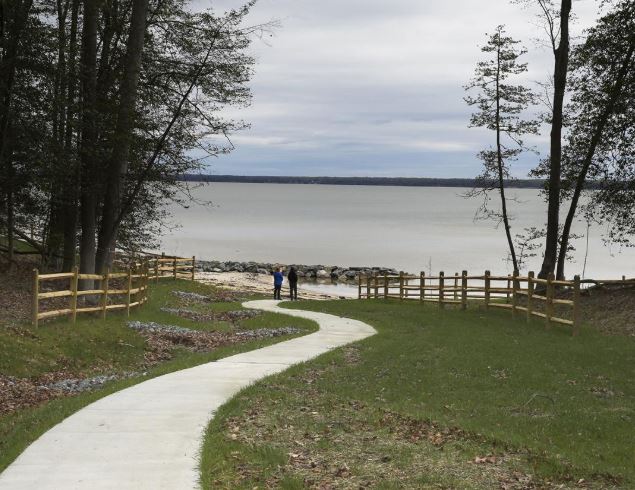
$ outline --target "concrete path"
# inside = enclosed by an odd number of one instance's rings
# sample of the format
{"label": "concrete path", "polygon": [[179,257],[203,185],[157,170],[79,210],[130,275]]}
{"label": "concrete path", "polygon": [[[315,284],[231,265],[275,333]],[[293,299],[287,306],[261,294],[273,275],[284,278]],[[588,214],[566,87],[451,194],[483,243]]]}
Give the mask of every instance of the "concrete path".
{"label": "concrete path", "polygon": [[141,489],[160,489],[183,490],[198,488],[198,455],[204,431],[215,411],[241,389],[266,376],[281,372],[291,365],[308,360],[330,350],[373,335],[376,331],[365,323],[322,313],[278,308],[277,301],[265,300],[245,303],[245,307],[316,320],[321,330],[312,334],[152,379],[105,397],[82,409],[48,431],[26,449],[0,476],[0,490]]}

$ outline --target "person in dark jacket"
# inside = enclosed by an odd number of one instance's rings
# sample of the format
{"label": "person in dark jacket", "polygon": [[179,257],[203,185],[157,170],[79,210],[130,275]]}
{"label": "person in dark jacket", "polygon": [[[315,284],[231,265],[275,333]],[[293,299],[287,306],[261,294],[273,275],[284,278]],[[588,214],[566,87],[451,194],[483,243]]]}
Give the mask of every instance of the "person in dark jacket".
{"label": "person in dark jacket", "polygon": [[297,273],[294,267],[291,268],[287,276],[289,285],[290,293],[290,300],[297,300],[297,286],[298,278]]}
{"label": "person in dark jacket", "polygon": [[280,300],[281,298],[280,293],[281,295],[281,289],[283,281],[283,276],[280,268],[278,266],[273,274],[274,278],[274,300]]}

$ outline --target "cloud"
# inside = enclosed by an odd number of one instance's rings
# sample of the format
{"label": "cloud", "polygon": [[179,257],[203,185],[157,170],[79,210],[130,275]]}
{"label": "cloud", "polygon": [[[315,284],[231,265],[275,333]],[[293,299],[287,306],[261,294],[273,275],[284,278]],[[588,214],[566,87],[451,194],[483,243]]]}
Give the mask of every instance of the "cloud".
{"label": "cloud", "polygon": [[[552,58],[548,50],[537,48],[531,39],[542,36],[530,12],[503,0],[456,0],[441,2],[413,0],[259,0],[248,21],[254,24],[278,18],[283,25],[266,43],[255,41],[252,49],[258,61],[252,84],[253,102],[250,108],[226,111],[228,115],[249,121],[251,128],[231,137],[237,148],[233,153],[210,162],[212,172],[243,174],[472,176],[479,173],[481,167],[474,153],[491,143],[491,135],[485,131],[467,128],[470,110],[463,101],[464,87],[481,55],[479,47],[497,24],[506,24],[509,34],[524,41],[531,51],[527,58],[531,67],[527,81],[546,80],[552,69]],[[597,3],[593,0],[574,1],[574,11],[578,16],[577,33],[596,16]],[[514,174],[524,176],[538,158],[529,155],[517,165]],[[217,11],[239,6],[241,2],[234,0],[219,0],[212,4]],[[547,142],[544,135],[531,141],[544,151]],[[207,3],[199,1],[197,8],[207,7]]]}

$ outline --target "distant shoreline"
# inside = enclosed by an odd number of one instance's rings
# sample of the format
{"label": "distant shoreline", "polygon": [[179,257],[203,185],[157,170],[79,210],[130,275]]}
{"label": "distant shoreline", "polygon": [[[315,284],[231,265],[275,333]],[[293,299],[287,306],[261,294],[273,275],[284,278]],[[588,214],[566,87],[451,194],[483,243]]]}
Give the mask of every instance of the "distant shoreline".
{"label": "distant shoreline", "polygon": [[[316,177],[296,176],[252,176],[187,174],[180,177],[179,180],[193,182],[228,183],[257,183],[280,184],[344,185],[389,186],[414,187],[454,187],[473,188],[480,184],[476,179],[464,178],[426,178],[404,177],[330,177],[320,176]],[[506,187],[511,188],[544,189],[545,181],[533,179],[515,179],[506,181]]]}
{"label": "distant shoreline", "polygon": [[[411,187],[446,187],[469,188],[483,187],[483,182],[473,178],[429,178],[407,177],[335,177],[319,176],[315,177],[299,176],[248,176],[226,175],[185,174],[179,177],[180,181],[214,183],[255,183],[278,184],[334,185],[351,186],[388,186]],[[544,189],[547,182],[539,179],[512,179],[504,181],[506,188],[535,189]],[[599,183],[588,182],[585,189],[592,190],[601,188]],[[488,182],[493,188],[497,187],[497,183]]]}

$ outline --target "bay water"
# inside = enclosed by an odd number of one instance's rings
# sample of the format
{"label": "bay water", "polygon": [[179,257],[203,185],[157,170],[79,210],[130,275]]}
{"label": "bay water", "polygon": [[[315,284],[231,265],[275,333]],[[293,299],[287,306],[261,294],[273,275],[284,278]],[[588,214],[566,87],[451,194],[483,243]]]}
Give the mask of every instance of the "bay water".
{"label": "bay water", "polygon": [[[419,272],[452,274],[466,270],[474,274],[488,269],[495,273],[511,273],[504,228],[494,222],[474,219],[481,200],[463,197],[469,190],[464,188],[270,184],[213,183],[193,189],[196,200],[209,202],[213,205],[191,204],[186,208],[175,205],[169,206],[175,229],[164,236],[161,249],[167,253],[184,256],[195,255],[202,260],[226,260],[349,266],[383,266],[415,273]],[[584,237],[575,241],[576,250],[566,272],[568,277],[578,274],[600,279],[635,277],[635,249],[605,245],[602,235],[604,230],[598,226],[590,228],[587,241],[587,222],[576,222],[573,232]],[[525,227],[543,227],[546,220],[546,202],[536,189],[509,189],[513,234],[522,233]],[[529,260],[523,272],[540,269],[541,256]],[[496,195],[492,195],[492,206],[497,206]]]}

